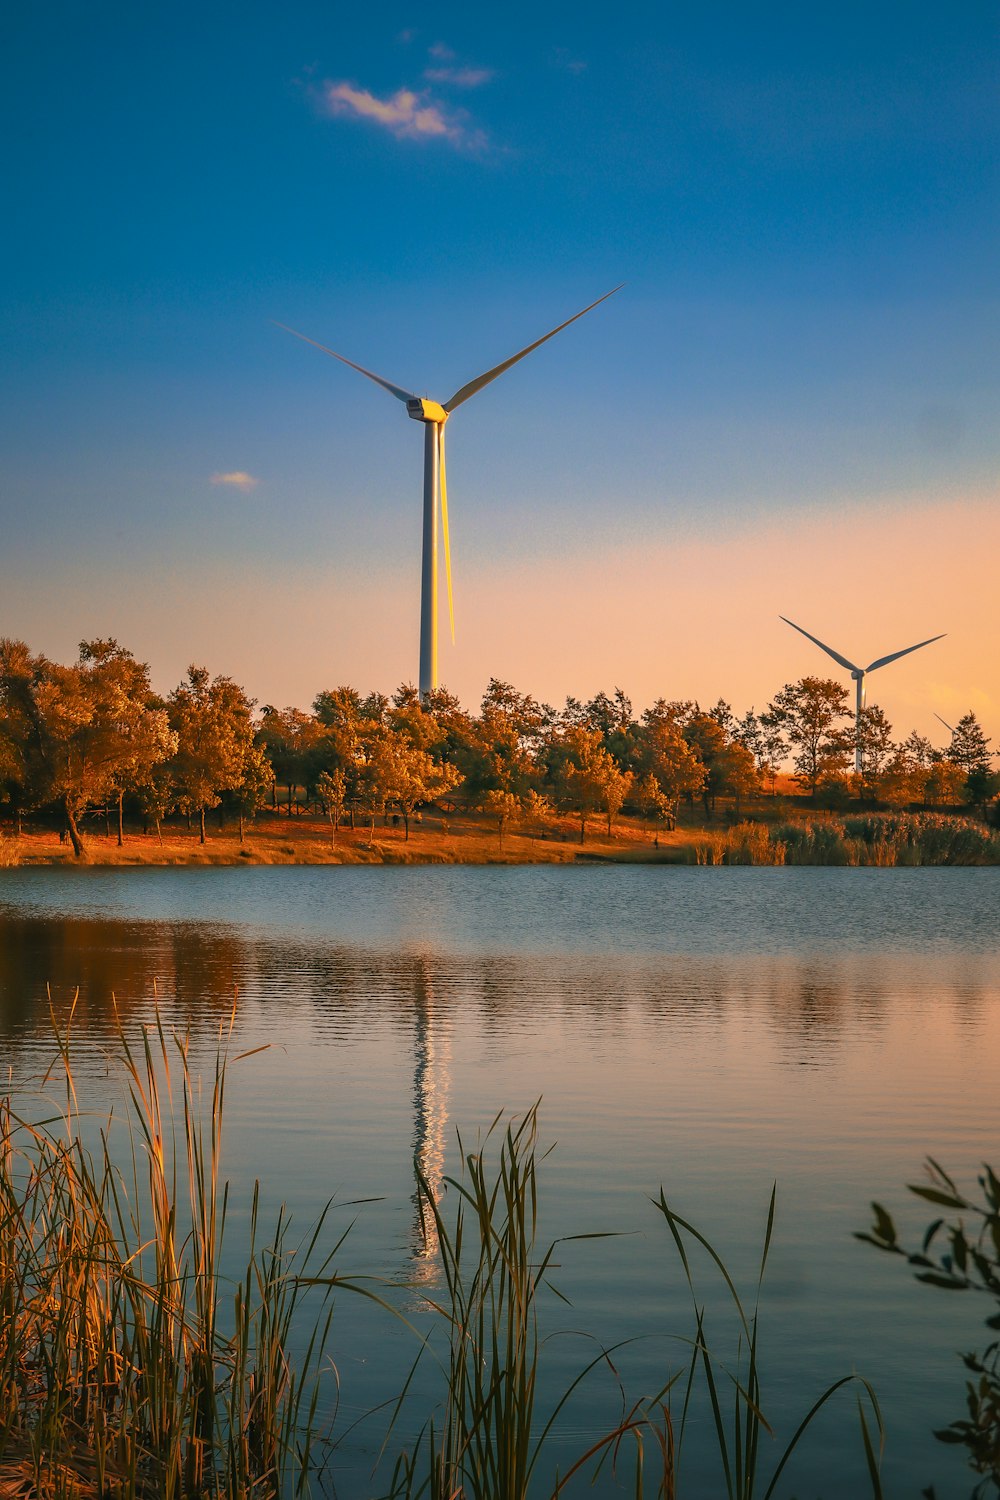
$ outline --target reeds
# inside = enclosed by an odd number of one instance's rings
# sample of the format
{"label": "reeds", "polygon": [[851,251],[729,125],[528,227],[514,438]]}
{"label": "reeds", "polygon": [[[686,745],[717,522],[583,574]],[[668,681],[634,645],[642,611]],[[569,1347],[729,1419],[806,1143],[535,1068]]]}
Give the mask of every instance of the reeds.
{"label": "reeds", "polygon": [[118,1028],[118,1054],[128,1094],[126,1120],[95,1125],[79,1113],[71,1063],[69,1026],[56,1032],[64,1104],[59,1114],[34,1124],[15,1113],[8,1098],[0,1110],[0,1482],[22,1481],[28,1494],[50,1497],[162,1497],[167,1500],[305,1495],[319,1460],[315,1450],[318,1380],[329,1330],[329,1286],[314,1294],[311,1337],[296,1370],[288,1348],[305,1290],[298,1275],[314,1256],[324,1215],[304,1244],[292,1245],[287,1215],[280,1211],[270,1235],[261,1234],[259,1190],[254,1184],[243,1275],[235,1288],[224,1279],[220,1264],[230,1195],[219,1171],[230,1034],[220,1034],[209,1101],[202,1109],[185,1036],[166,1033],[159,1020],[134,1043]]}
{"label": "reeds", "polygon": [[[293,1246],[288,1215],[280,1209],[270,1234],[262,1233],[260,1186],[255,1183],[247,1210],[241,1274],[230,1279],[223,1256],[232,1198],[220,1161],[228,1071],[245,1054],[231,1055],[232,1023],[221,1031],[204,1103],[186,1035],[167,1032],[159,1018],[131,1037],[118,1025],[116,1058],[124,1082],[125,1116],[95,1120],[79,1110],[71,1060],[71,1020],[56,1036],[59,1108],[38,1123],[0,1101],[0,1492],[60,1500],[278,1500],[324,1490],[325,1438],[337,1403],[329,1360],[333,1291],[344,1286],[388,1307],[373,1286],[341,1278],[333,1267],[343,1236],[324,1254],[329,1203],[303,1241]],[[764,1419],[757,1367],[758,1313],[745,1311],[722,1260],[698,1231],[656,1200],[695,1294],[685,1240],[693,1237],[710,1254],[736,1303],[739,1340],[731,1375],[708,1343],[704,1311],[695,1296],[695,1331],[658,1391],[630,1403],[615,1372],[615,1350],[592,1344],[569,1388],[550,1396],[541,1303],[561,1296],[551,1280],[558,1241],[538,1246],[539,1163],[536,1110],[518,1122],[495,1121],[474,1151],[459,1143],[461,1171],[440,1189],[418,1170],[418,1196],[429,1247],[437,1247],[439,1291],[415,1288],[433,1322],[395,1405],[385,1445],[391,1446],[420,1361],[436,1360],[438,1401],[414,1442],[385,1468],[394,1500],[560,1500],[608,1468],[625,1471],[636,1500],[677,1500],[679,1457],[697,1377],[706,1383],[729,1500],[755,1498]],[[551,1456],[561,1417],[581,1384],[600,1370],[613,1375],[614,1404],[606,1420],[559,1473]],[[814,1415],[844,1380],[823,1393],[795,1433],[763,1494],[766,1500]],[[862,1435],[874,1495],[880,1495],[877,1457],[863,1413]],[[685,1391],[675,1440],[675,1390]],[[760,1278],[774,1222],[772,1201]],[[862,1381],[880,1430],[875,1397]],[[728,1387],[732,1416],[722,1418]]]}
{"label": "reeds", "polygon": [[[539,1334],[539,1302],[545,1294],[560,1297],[549,1277],[559,1239],[541,1250],[536,1243],[538,1204],[537,1108],[503,1128],[498,1114],[478,1149],[467,1153],[459,1140],[463,1176],[446,1178],[444,1187],[455,1195],[453,1214],[444,1214],[429,1179],[417,1168],[419,1201],[426,1234],[439,1249],[444,1295],[423,1300],[444,1326],[445,1356],[437,1354],[433,1334],[420,1353],[438,1359],[444,1400],[411,1449],[396,1459],[389,1494],[399,1500],[526,1500],[530,1492],[558,1497],[577,1474],[602,1461],[615,1462],[626,1439],[631,1441],[637,1495],[651,1493],[658,1500],[673,1500],[673,1440],[668,1410],[641,1405],[621,1414],[577,1456],[562,1476],[544,1473],[544,1463],[558,1419],[579,1385],[600,1366],[611,1367],[609,1351],[600,1348],[543,1417],[538,1415],[537,1402],[545,1342]],[[606,1237],[579,1234],[574,1240]]]}
{"label": "reeds", "polygon": [[[411,1450],[397,1460],[388,1494],[395,1500],[523,1500],[531,1494],[559,1500],[574,1480],[592,1481],[603,1467],[630,1464],[630,1488],[636,1499],[677,1500],[682,1447],[698,1376],[704,1377],[727,1500],[768,1500],[816,1416],[836,1392],[855,1381],[860,1389],[858,1412],[864,1458],[873,1497],[882,1497],[879,1472],[885,1428],[871,1384],[854,1374],[833,1381],[814,1402],[775,1461],[769,1479],[763,1476],[762,1434],[774,1435],[764,1415],[758,1363],[759,1301],[774,1223],[775,1197],[772,1193],[753,1309],[748,1312],[721,1257],[699,1231],[672,1210],[662,1192],[654,1202],[665,1220],[694,1300],[694,1336],[679,1340],[687,1352],[657,1392],[629,1405],[622,1390],[620,1414],[558,1476],[547,1477],[542,1460],[559,1418],[579,1385],[601,1367],[611,1370],[618,1347],[598,1350],[542,1418],[535,1411],[547,1341],[539,1335],[539,1300],[546,1291],[559,1297],[549,1278],[557,1243],[536,1250],[537,1203],[536,1110],[522,1121],[506,1126],[491,1164],[486,1154],[501,1121],[498,1115],[480,1150],[462,1154],[463,1176],[444,1180],[457,1199],[453,1214],[444,1214],[427,1180],[418,1170],[419,1199],[441,1253],[445,1295],[426,1299],[447,1332],[447,1353],[440,1363],[443,1400],[435,1418],[428,1421]],[[737,1349],[729,1366],[708,1343],[704,1307],[698,1301],[687,1245],[692,1239],[704,1249],[721,1275],[738,1317]],[[671,1403],[675,1387],[683,1391],[678,1432]]]}
{"label": "reeds", "polygon": [[[882,1497],[880,1466],[885,1433],[879,1403],[870,1382],[855,1374],[840,1377],[823,1390],[802,1418],[772,1467],[769,1479],[761,1473],[763,1461],[762,1435],[775,1436],[764,1414],[759,1361],[759,1304],[774,1226],[776,1189],[772,1190],[752,1310],[747,1308],[720,1254],[697,1228],[679,1216],[668,1204],[662,1189],[655,1205],[663,1215],[677,1251],[692,1296],[695,1328],[677,1444],[677,1458],[679,1464],[696,1378],[701,1373],[709,1405],[727,1500],[752,1500],[763,1491],[762,1500],[771,1500],[780,1478],[817,1415],[838,1391],[853,1383],[860,1387],[857,1406],[864,1456],[873,1497]],[[701,1247],[721,1277],[738,1324],[736,1359],[729,1365],[722,1362],[708,1340],[705,1309],[697,1293],[688,1247],[692,1243]],[[877,1436],[877,1447],[869,1419]]]}
{"label": "reeds", "polygon": [[692,861],[700,865],[884,866],[963,866],[1000,864],[1000,837],[970,819],[931,814],[875,813],[836,818],[804,819],[769,826],[761,822],[744,822],[724,831],[702,833],[690,844]]}

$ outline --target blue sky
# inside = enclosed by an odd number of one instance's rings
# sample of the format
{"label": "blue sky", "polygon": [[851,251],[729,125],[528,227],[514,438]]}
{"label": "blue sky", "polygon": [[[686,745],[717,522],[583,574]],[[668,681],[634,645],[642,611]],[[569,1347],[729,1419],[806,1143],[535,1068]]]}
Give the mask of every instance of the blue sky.
{"label": "blue sky", "polygon": [[[448,431],[459,642],[442,675],[472,702],[493,672],[548,694],[596,690],[584,644],[536,629],[533,647],[515,648],[507,623],[522,609],[517,570],[560,603],[573,576],[604,581],[606,630],[637,698],[670,691],[649,617],[641,639],[627,627],[630,581],[645,556],[671,596],[673,548],[738,589],[750,538],[775,538],[742,605],[741,639],[761,645],[766,673],[720,634],[712,690],[759,700],[808,667],[773,623],[797,588],[818,635],[887,628],[948,629],[951,598],[967,607],[969,555],[942,567],[933,598],[880,555],[876,576],[846,557],[843,579],[812,590],[800,573],[847,514],[863,535],[890,535],[893,518],[937,537],[949,514],[982,544],[998,508],[998,13],[995,4],[809,7],[537,5],[350,8],[334,5],[25,6],[9,21],[3,54],[4,180],[0,629],[65,658],[83,634],[115,633],[151,661],[162,687],[176,681],[192,654],[266,697],[303,702],[336,679],[388,686],[415,673],[421,435],[388,396],[271,326],[278,318],[437,400],[622,280],[624,290],[464,408]],[[982,668],[969,684],[996,711]],[[801,550],[781,556],[786,527]]]}

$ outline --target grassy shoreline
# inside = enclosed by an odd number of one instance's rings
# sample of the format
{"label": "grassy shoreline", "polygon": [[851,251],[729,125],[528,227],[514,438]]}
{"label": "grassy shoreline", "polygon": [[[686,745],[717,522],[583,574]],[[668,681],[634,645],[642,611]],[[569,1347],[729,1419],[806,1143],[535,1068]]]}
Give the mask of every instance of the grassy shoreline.
{"label": "grassy shoreline", "polygon": [[55,829],[26,828],[21,834],[0,833],[0,866],[50,866],[76,867],[401,864],[545,864],[602,863],[703,865],[1000,865],[1000,834],[962,815],[933,813],[822,813],[795,799],[782,799],[780,805],[752,809],[740,823],[721,815],[713,824],[691,819],[666,832],[636,818],[620,817],[609,834],[603,820],[590,825],[581,843],[578,819],[552,816],[543,825],[510,829],[500,840],[495,827],[483,814],[429,810],[405,832],[401,820],[338,828],[334,842],[328,821],[317,816],[268,813],[246,828],[242,842],[236,828],[212,829],[201,844],[197,830],[168,825],[161,836],[129,829],[120,847],[115,833],[88,829],[85,857],[80,861]]}

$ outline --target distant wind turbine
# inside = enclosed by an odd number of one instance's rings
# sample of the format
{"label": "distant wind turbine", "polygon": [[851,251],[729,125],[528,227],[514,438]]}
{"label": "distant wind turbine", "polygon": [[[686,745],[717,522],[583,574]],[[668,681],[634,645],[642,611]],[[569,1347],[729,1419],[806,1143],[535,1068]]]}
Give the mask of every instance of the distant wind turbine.
{"label": "distant wind turbine", "polygon": [[856,684],[856,739],[855,770],[861,772],[861,762],[860,715],[866,704],[866,676],[872,672],[943,637],[944,633],[875,660],[865,668],[861,668],[786,617],[778,617],[804,635],[847,670]]}
{"label": "distant wind turbine", "polygon": [[619,290],[620,285],[504,361],[462,386],[444,405],[418,396],[368,370],[303,334],[280,323],[276,325],[361,373],[404,403],[409,417],[425,424],[424,461],[422,566],[419,685],[422,698],[438,686],[438,513],[440,509],[452,642],[455,635],[445,461],[444,426],[452,412],[519,361]]}
{"label": "distant wind turbine", "polygon": [[935,712],[935,716],[952,735],[954,735],[955,731],[954,727],[947,723],[940,715]]}

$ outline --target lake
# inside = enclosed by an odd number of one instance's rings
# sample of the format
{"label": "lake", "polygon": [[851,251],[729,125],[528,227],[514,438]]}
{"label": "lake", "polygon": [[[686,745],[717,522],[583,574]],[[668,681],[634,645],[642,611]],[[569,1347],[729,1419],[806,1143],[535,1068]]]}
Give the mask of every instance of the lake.
{"label": "lake", "polygon": [[[237,1066],[227,1108],[226,1172],[240,1184],[259,1176],[268,1203],[288,1202],[303,1229],[330,1197],[381,1201],[341,1212],[337,1228],[358,1217],[337,1262],[343,1270],[433,1285],[434,1268],[420,1257],[412,1196],[414,1151],[433,1175],[457,1168],[456,1129],[471,1143],[498,1111],[522,1112],[540,1099],[540,1139],[556,1146],[541,1168],[543,1236],[614,1230],[617,1235],[561,1247],[557,1281],[572,1307],[552,1299],[547,1327],[630,1344],[614,1358],[630,1397],[653,1391],[684,1363],[685,1347],[670,1335],[693,1333],[690,1298],[663,1220],[648,1200],[659,1193],[715,1242],[742,1287],[751,1292],[772,1183],[777,1182],[777,1222],[761,1312],[765,1413],[786,1439],[813,1398],[836,1376],[857,1370],[876,1385],[887,1423],[886,1494],[911,1497],[933,1482],[940,1500],[970,1492],[963,1461],[929,1434],[963,1412],[964,1372],[955,1351],[983,1347],[985,1304],[914,1285],[904,1265],[853,1240],[878,1197],[912,1234],[935,1215],[904,1191],[930,1153],[970,1189],[983,1159],[999,1164],[1000,869],[544,867],[16,870],[0,874],[0,1061],[23,1091],[50,1055],[48,992],[61,1015],[78,988],[76,1058],[83,1096],[103,1107],[121,1092],[106,1063],[113,997],[128,1020],[149,1019],[157,1002],[169,1023],[191,1029],[196,1060],[207,1060],[237,994],[239,1048],[270,1047]],[[333,1456],[337,1495],[346,1500],[381,1492],[370,1474],[384,1431],[384,1415],[363,1415],[400,1388],[414,1353],[412,1334],[367,1304],[345,1296],[337,1302],[332,1346],[341,1382],[339,1429],[357,1422]],[[807,1440],[779,1493],[803,1497],[866,1494],[854,1394],[842,1393]],[[585,1389],[560,1426],[555,1452],[562,1467],[616,1419],[614,1382],[604,1376]],[[705,1497],[725,1493],[703,1411],[686,1437],[681,1492]],[[543,1407],[593,1355],[596,1344],[566,1335],[548,1344]],[[708,1270],[702,1269],[712,1344],[729,1354],[736,1346]],[[434,1393],[429,1374],[417,1382],[399,1431],[415,1432]],[[618,1492],[608,1471],[591,1494]]]}

